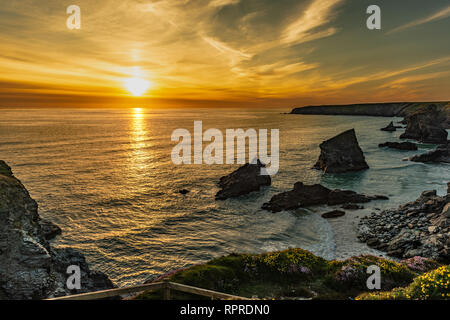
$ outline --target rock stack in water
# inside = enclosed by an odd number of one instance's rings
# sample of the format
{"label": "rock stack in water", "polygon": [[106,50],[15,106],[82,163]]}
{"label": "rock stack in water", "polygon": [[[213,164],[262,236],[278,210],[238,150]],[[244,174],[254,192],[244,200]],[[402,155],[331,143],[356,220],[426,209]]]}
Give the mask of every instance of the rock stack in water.
{"label": "rock stack in water", "polygon": [[358,143],[354,129],[350,129],[320,144],[321,153],[317,162],[314,166],[315,169],[323,170],[326,173],[340,173],[364,170],[369,168],[362,151]]}
{"label": "rock stack in water", "polygon": [[370,196],[359,194],[350,190],[342,190],[338,189],[332,190],[325,187],[319,184],[310,185],[306,185],[301,182],[296,182],[294,186],[293,190],[274,195],[269,202],[263,204],[262,209],[274,212],[296,209],[302,207],[325,204],[330,205],[334,205],[358,203],[364,203],[373,200],[386,200],[389,198],[381,195]]}
{"label": "rock stack in water", "polygon": [[244,195],[254,191],[259,191],[261,187],[271,185],[271,177],[268,175],[261,175],[261,168],[266,167],[258,159],[256,164],[246,164],[235,171],[226,176],[221,177],[218,184],[221,189],[216,195],[216,200],[224,200],[228,198]]}
{"label": "rock stack in water", "polygon": [[429,152],[411,157],[409,160],[415,162],[420,162],[427,163],[425,162],[438,163],[450,163],[450,143],[448,142],[445,144],[443,144],[437,147],[436,149]]}
{"label": "rock stack in water", "polygon": [[407,126],[405,132],[399,137],[402,139],[413,139],[425,143],[430,143],[439,144],[446,143],[448,134],[445,128],[445,116],[442,112],[438,110],[436,105],[433,104],[424,109],[416,112],[406,117]]}
{"label": "rock stack in water", "polygon": [[[82,254],[70,248],[62,249],[52,248],[47,239],[51,238],[60,232],[59,228],[47,221],[41,220],[38,214],[38,205],[30,196],[26,189],[19,180],[15,178],[9,166],[4,162],[0,160],[0,299],[38,299],[99,290],[113,288],[113,284],[105,274],[90,270]],[[66,286],[67,276],[66,272],[69,265],[79,266],[81,271],[81,290],[69,290]]]}
{"label": "rock stack in water", "polygon": [[382,131],[386,131],[391,132],[396,131],[396,125],[395,127],[392,121],[391,121],[388,126],[385,127],[380,129]]}

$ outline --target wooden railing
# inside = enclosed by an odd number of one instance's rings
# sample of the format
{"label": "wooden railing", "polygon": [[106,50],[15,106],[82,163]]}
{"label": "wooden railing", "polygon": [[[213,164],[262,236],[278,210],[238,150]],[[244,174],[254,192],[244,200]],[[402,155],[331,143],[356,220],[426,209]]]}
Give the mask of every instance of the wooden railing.
{"label": "wooden railing", "polygon": [[171,300],[171,290],[188,293],[211,298],[211,299],[234,300],[249,300],[249,298],[242,297],[209,290],[186,285],[167,281],[160,282],[152,283],[129,287],[92,292],[54,298],[48,299],[46,300],[94,300],[115,297],[127,294],[137,293],[145,291],[149,291],[151,292],[163,289],[163,300]]}

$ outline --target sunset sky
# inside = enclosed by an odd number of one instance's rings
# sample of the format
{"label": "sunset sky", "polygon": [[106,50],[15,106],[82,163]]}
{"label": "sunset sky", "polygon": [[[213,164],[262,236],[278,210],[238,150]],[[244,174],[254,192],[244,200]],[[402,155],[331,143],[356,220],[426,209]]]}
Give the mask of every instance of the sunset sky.
{"label": "sunset sky", "polygon": [[[74,106],[85,107],[108,106],[187,107],[196,106],[289,107],[315,104],[402,101],[428,101],[450,100],[450,4],[448,0],[369,1],[361,0],[72,0],[6,0],[0,2],[0,107],[41,107]],[[380,5],[382,15],[382,30],[367,30],[366,25],[366,7],[371,4]],[[73,3],[81,7],[81,30],[68,30],[66,8]],[[139,85],[141,80],[148,89],[141,97],[134,97],[127,87]]]}

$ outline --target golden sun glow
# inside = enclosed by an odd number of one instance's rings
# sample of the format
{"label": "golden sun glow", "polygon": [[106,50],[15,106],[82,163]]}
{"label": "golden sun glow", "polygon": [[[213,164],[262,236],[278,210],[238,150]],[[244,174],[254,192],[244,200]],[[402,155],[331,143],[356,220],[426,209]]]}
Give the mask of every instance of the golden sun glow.
{"label": "golden sun glow", "polygon": [[150,87],[151,83],[147,80],[140,78],[134,77],[136,78],[131,78],[124,80],[125,88],[134,96],[142,96]]}

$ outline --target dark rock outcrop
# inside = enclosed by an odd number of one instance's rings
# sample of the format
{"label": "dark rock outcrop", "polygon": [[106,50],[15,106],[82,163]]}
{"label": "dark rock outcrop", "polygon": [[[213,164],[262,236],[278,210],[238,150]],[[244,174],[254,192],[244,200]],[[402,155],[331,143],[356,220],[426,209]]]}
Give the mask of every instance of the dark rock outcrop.
{"label": "dark rock outcrop", "polygon": [[340,217],[345,215],[345,212],[340,210],[333,210],[329,212],[327,212],[321,215],[323,218],[327,219]]}
{"label": "dark rock outcrop", "polygon": [[387,210],[380,212],[375,212],[368,216],[361,219],[359,225],[359,233],[358,238],[362,241],[375,248],[386,252],[392,256],[400,258],[408,258],[416,256],[420,256],[434,259],[448,263],[450,262],[450,228],[449,195],[442,197],[438,196],[435,190],[423,192],[421,196],[415,201],[401,206],[396,210]]}
{"label": "dark rock outcrop", "polygon": [[406,118],[407,122],[406,131],[399,137],[402,139],[412,139],[426,143],[434,143],[438,144],[446,142],[448,134],[444,127],[445,118],[443,113],[439,111],[436,105],[432,104],[421,110],[410,115]]}
{"label": "dark rock outcrop", "polygon": [[411,142],[404,142],[400,143],[396,142],[385,142],[387,143],[379,144],[379,147],[386,147],[401,150],[417,150],[418,148],[416,144]]}
{"label": "dark rock outcrop", "polygon": [[411,157],[409,160],[415,162],[422,162],[426,163],[428,162],[435,163],[439,163],[441,162],[446,163],[450,163],[450,143],[446,142],[448,143],[438,146],[436,149],[429,152]]}
{"label": "dark rock outcrop", "polygon": [[305,114],[328,115],[346,115],[369,116],[373,116],[394,117],[406,107],[410,104],[408,103],[370,103],[366,104],[337,105],[306,106],[300,108],[296,108],[291,111],[291,114]]}
{"label": "dark rock outcrop", "polygon": [[321,153],[317,162],[314,166],[315,169],[323,170],[326,173],[340,173],[364,170],[369,168],[366,162],[362,151],[358,143],[354,129],[350,129],[320,144]]}
{"label": "dark rock outcrop", "polygon": [[189,193],[190,191],[186,189],[182,189],[178,191],[180,192],[179,193],[183,195],[185,195]]}
{"label": "dark rock outcrop", "polygon": [[[71,249],[54,249],[46,239],[57,229],[54,225],[51,226],[39,217],[37,204],[30,196],[26,189],[19,180],[14,177],[9,167],[4,162],[0,160],[0,299],[40,299],[50,297],[111,288],[113,284],[104,274],[90,270],[83,255]],[[70,291],[66,286],[67,276],[66,272],[69,265],[78,265],[81,270],[81,290]]]}
{"label": "dark rock outcrop", "polygon": [[42,232],[46,240],[50,240],[61,234],[62,232],[61,228],[55,224],[50,221],[44,219],[40,219],[39,222],[41,229]]}
{"label": "dark rock outcrop", "polygon": [[319,184],[309,185],[305,185],[301,182],[296,182],[293,190],[274,195],[269,202],[263,204],[262,209],[273,212],[277,212],[285,210],[290,210],[313,205],[320,205],[324,204],[331,205],[335,205],[353,203],[364,203],[373,200],[384,200],[388,197],[380,196],[370,196],[359,194],[353,191],[347,190],[331,190]]}
{"label": "dark rock outcrop", "polygon": [[351,204],[346,204],[340,207],[343,209],[350,210],[355,210],[364,209],[364,206],[359,205],[355,204],[353,204],[349,203]]}
{"label": "dark rock outcrop", "polygon": [[[330,115],[366,116],[397,117],[408,117],[415,112],[426,109],[430,105],[435,105],[442,114],[443,115],[441,124],[446,128],[450,128],[450,104],[447,100],[443,102],[412,102],[390,103],[370,103],[362,104],[338,105],[305,106],[305,107],[295,108],[289,113],[293,114]],[[404,119],[403,124],[407,124],[406,118]]]}
{"label": "dark rock outcrop", "polygon": [[259,191],[262,186],[269,186],[271,183],[271,177],[268,175],[261,175],[261,170],[265,165],[260,162],[258,159],[256,164],[246,164],[230,174],[221,178],[218,184],[221,189],[214,197],[218,200],[224,200],[228,198],[244,195],[254,191]]}
{"label": "dark rock outcrop", "polygon": [[391,121],[388,126],[385,127],[380,129],[382,131],[386,131],[391,132],[396,131],[397,127],[395,126],[394,125],[392,121]]}

